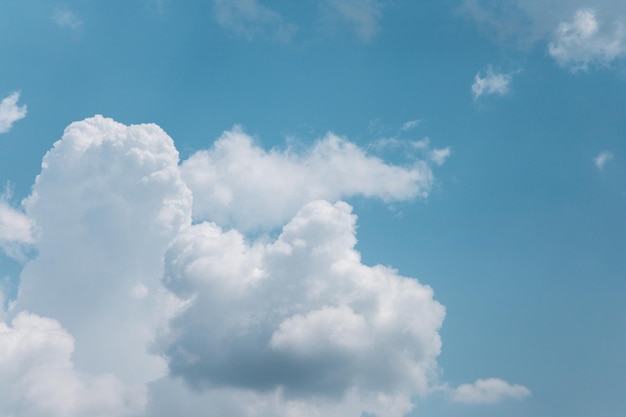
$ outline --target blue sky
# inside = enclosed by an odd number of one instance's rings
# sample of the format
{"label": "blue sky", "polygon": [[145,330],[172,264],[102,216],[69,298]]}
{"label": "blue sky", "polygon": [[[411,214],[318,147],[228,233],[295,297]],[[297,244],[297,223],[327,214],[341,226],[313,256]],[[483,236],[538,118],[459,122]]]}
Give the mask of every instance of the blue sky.
{"label": "blue sky", "polygon": [[626,141],[626,7],[619,1],[452,0],[440,1],[333,0],[292,2],[261,0],[134,0],[122,2],[25,0],[0,4],[0,182],[0,290],[4,304],[0,318],[0,416],[173,416],[402,416],[624,416],[626,376]]}

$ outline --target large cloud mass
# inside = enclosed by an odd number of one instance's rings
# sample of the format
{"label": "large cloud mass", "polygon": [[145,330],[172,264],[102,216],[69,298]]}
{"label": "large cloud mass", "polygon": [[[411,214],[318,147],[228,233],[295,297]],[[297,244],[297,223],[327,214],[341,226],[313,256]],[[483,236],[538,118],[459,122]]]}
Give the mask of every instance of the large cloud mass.
{"label": "large cloud mass", "polygon": [[161,359],[145,355],[145,345],[150,339],[157,294],[162,273],[162,254],[168,243],[190,219],[191,195],[180,178],[178,170],[178,154],[171,139],[156,125],[125,126],[112,120],[99,116],[69,125],[63,136],[43,158],[41,174],[37,177],[32,194],[25,202],[26,212],[36,225],[39,235],[36,245],[39,256],[26,265],[22,273],[16,310],[26,310],[59,320],[76,340],[76,362],[83,369],[93,372],[112,372],[137,382],[159,375],[163,367]]}
{"label": "large cloud mass", "polygon": [[[357,194],[389,201],[427,195],[432,179],[429,163],[417,161],[409,167],[391,166],[338,136],[329,135],[302,154],[262,150],[238,129],[227,133],[210,149],[194,155],[181,166],[172,139],[156,125],[129,126],[98,116],[71,124],[46,155],[30,196],[23,202],[24,214],[0,203],[0,241],[32,245],[37,256],[27,262],[21,274],[18,298],[7,313],[0,310],[0,416],[104,417],[145,416],[154,417],[224,415],[235,417],[360,417],[362,412],[387,417],[401,417],[411,409],[415,396],[424,395],[437,384],[437,357],[442,346],[438,332],[444,317],[444,307],[434,300],[431,288],[388,267],[363,265],[355,248],[356,216],[342,198]],[[282,232],[273,240],[262,234],[253,241],[244,231],[280,227]],[[449,152],[430,158],[442,164]]]}
{"label": "large cloud mass", "polygon": [[166,255],[166,284],[168,289],[189,302],[189,306],[174,320],[171,334],[166,335],[164,350],[170,361],[171,371],[196,386],[230,386],[263,391],[280,388],[288,399],[323,396],[340,398],[348,392],[367,399],[381,393],[407,404],[413,394],[424,394],[427,390],[441,345],[438,331],[444,317],[444,308],[434,300],[432,290],[415,280],[398,275],[396,271],[382,266],[369,267],[361,264],[359,254],[354,250],[356,218],[347,204],[318,201],[305,205],[285,227],[277,240],[269,244],[248,245],[237,231],[224,232],[211,222],[190,227],[175,240]]}

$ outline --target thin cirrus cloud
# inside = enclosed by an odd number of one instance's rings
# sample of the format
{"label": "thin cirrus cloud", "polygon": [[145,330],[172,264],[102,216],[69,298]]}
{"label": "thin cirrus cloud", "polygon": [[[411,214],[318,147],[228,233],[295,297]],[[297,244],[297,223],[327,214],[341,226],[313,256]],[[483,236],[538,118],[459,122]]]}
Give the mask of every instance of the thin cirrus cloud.
{"label": "thin cirrus cloud", "polygon": [[[280,214],[287,217],[277,238],[248,239],[236,219],[227,230],[219,226],[208,211],[200,221],[191,202],[210,188],[188,187],[173,140],[155,124],[129,126],[98,116],[71,124],[45,157],[30,196],[23,203],[25,214],[40,232],[32,239],[38,256],[24,263],[18,295],[0,328],[0,410],[21,417],[171,416],[176,413],[191,417],[209,415],[294,417],[299,416],[360,417],[364,412],[381,417],[401,417],[413,409],[413,400],[439,386],[437,358],[442,344],[439,332],[446,312],[430,287],[387,266],[363,264],[355,247],[357,218],[349,204],[339,201],[342,196],[297,198],[299,208]],[[267,152],[250,144],[244,134],[233,130],[235,141],[222,137],[233,148],[221,154],[228,167],[263,160],[257,175],[276,186],[276,174],[288,183],[294,166],[307,170],[316,146],[292,160],[285,152]],[[346,139],[322,139],[324,159],[345,161],[350,169],[334,172],[336,182],[350,184],[348,177],[361,175],[363,167],[386,173],[389,184],[405,181],[410,168],[398,168],[367,156]],[[301,187],[286,188],[285,194],[265,188],[265,199],[281,205],[287,193],[302,193]],[[230,178],[223,173],[210,187],[231,187]],[[240,190],[234,206],[254,203],[244,195],[252,190]],[[421,188],[409,188],[395,197],[409,198]],[[302,183],[313,188],[321,183]]]}
{"label": "thin cirrus cloud", "polygon": [[471,90],[475,100],[482,96],[493,95],[498,95],[502,96],[508,94],[510,90],[510,83],[515,72],[507,73],[501,73],[494,71],[490,65],[483,77],[480,72],[475,75],[474,82],[471,87]]}
{"label": "thin cirrus cloud", "polygon": [[213,10],[214,18],[219,25],[237,35],[245,38],[248,40],[253,40],[259,37],[273,39],[282,42],[290,42],[297,29],[296,25],[290,22],[275,10],[263,5],[257,0],[213,0]]}
{"label": "thin cirrus cloud", "polygon": [[511,384],[503,380],[496,378],[489,378],[487,379],[479,379],[475,382],[471,384],[463,384],[452,391],[452,397],[455,402],[470,404],[493,404],[508,399],[521,399],[530,395],[530,391],[526,387],[521,385]]}
{"label": "thin cirrus cloud", "polygon": [[626,29],[619,22],[612,25],[606,22],[601,22],[593,9],[578,9],[571,20],[560,23],[549,46],[549,53],[560,65],[574,70],[587,70],[591,64],[607,66],[617,59],[623,57],[626,53]]}
{"label": "thin cirrus cloud", "polygon": [[26,117],[27,111],[27,106],[18,104],[20,97],[20,92],[14,92],[0,101],[0,134],[5,133],[12,129],[14,123]]}

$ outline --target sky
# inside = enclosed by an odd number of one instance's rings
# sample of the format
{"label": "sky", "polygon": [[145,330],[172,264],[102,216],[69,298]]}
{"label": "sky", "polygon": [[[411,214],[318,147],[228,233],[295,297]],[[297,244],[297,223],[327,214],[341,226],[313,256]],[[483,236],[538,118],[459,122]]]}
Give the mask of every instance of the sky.
{"label": "sky", "polygon": [[22,0],[0,2],[0,411],[0,417],[318,417],[574,417],[626,415],[626,45],[626,2],[615,0],[422,0],[331,0],[288,2],[273,0],[173,0],[79,1]]}

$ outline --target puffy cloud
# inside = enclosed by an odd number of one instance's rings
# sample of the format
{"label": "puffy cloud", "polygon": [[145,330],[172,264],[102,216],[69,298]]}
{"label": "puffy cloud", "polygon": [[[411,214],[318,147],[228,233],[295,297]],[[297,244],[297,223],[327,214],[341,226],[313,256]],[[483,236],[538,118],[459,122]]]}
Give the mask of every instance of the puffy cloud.
{"label": "puffy cloud", "polygon": [[0,249],[10,256],[17,259],[24,259],[23,251],[24,247],[33,243],[33,227],[32,223],[25,214],[12,208],[4,199],[0,198]]}
{"label": "puffy cloud", "polygon": [[495,73],[492,68],[488,66],[485,77],[481,76],[480,72],[476,74],[471,89],[475,100],[484,95],[506,95],[509,91],[509,87],[513,73]]}
{"label": "puffy cloud", "polygon": [[327,0],[325,4],[329,11],[348,23],[359,38],[365,41],[372,39],[380,30],[380,26],[379,22],[382,16],[382,3],[378,0]]}
{"label": "puffy cloud", "polygon": [[560,65],[569,67],[574,70],[581,69],[587,69],[590,64],[608,65],[617,58],[622,57],[626,52],[626,33],[621,23],[617,23],[611,28],[602,27],[596,16],[595,10],[589,9],[581,9],[576,12],[572,21],[560,23],[554,36],[554,40],[549,45],[549,53]]}
{"label": "puffy cloud", "polygon": [[62,10],[56,10],[53,15],[53,21],[60,27],[64,27],[76,30],[80,29],[83,25],[83,22],[79,16],[74,12],[70,10],[64,9]]}
{"label": "puffy cloud", "polygon": [[14,92],[1,101],[0,102],[0,134],[7,132],[12,128],[15,122],[25,117],[27,113],[27,106],[23,105],[21,106],[17,104],[20,97],[20,92]]}
{"label": "puffy cloud", "polygon": [[269,37],[279,41],[285,42],[290,41],[296,30],[296,26],[288,22],[277,12],[261,4],[256,0],[213,0],[213,4],[214,18],[221,26],[230,30],[236,34],[251,40],[260,35]]}
{"label": "puffy cloud", "polygon": [[530,395],[530,391],[524,386],[511,384],[498,378],[491,378],[487,379],[479,379],[472,384],[464,384],[456,388],[453,392],[453,399],[457,402],[472,404],[490,404],[499,402],[505,399],[521,399]]}
{"label": "puffy cloud", "polygon": [[159,293],[163,251],[180,229],[190,223],[191,195],[181,179],[178,170],[178,154],[171,139],[156,125],[125,126],[110,119],[98,116],[70,125],[43,159],[41,172],[36,179],[31,196],[24,203],[27,216],[37,225],[38,235],[36,242],[37,257],[25,265],[20,277],[19,295],[14,308],[15,312],[26,310],[59,320],[76,340],[75,362],[80,369],[92,373],[113,373],[125,381],[142,383],[163,374],[166,368],[161,358],[146,352],[160,314]]}
{"label": "puffy cloud", "polygon": [[184,162],[181,169],[184,179],[194,194],[193,212],[196,219],[210,219],[224,226],[236,225],[241,231],[264,227],[275,227],[283,224],[305,203],[319,199],[334,201],[358,195],[372,198],[378,198],[388,202],[427,196],[433,181],[433,174],[428,164],[418,160],[409,167],[391,166],[378,158],[368,155],[359,147],[343,138],[330,134],[315,143],[311,148],[300,154],[290,150],[280,151],[274,150],[267,152],[255,145],[250,137],[238,128],[224,133],[210,150],[197,152]]}
{"label": "puffy cloud", "polygon": [[597,0],[593,2],[593,9],[589,8],[589,0],[463,0],[460,10],[479,24],[481,28],[485,28],[493,33],[497,39],[516,42],[525,48],[534,43],[539,42],[548,44],[548,52],[561,66],[576,70],[586,69],[591,65],[608,65],[618,58],[623,58],[626,52],[625,28],[626,22],[626,3],[620,0]]}
{"label": "puffy cloud", "polygon": [[[159,346],[168,359],[171,372],[198,388],[234,388],[258,392],[279,392],[286,405],[328,403],[327,413],[344,400],[354,399],[354,408],[348,415],[360,416],[361,411],[374,412],[381,416],[400,416],[410,409],[412,395],[426,394],[432,381],[441,344],[438,332],[444,317],[444,307],[433,299],[433,290],[414,279],[403,277],[388,267],[362,265],[358,251],[354,251],[356,218],[348,204],[318,201],[306,204],[284,228],[275,242],[248,244],[240,233],[234,230],[225,232],[213,223],[203,222],[186,229],[174,241],[166,253],[165,286],[189,305],[170,323],[170,331],[161,336]],[[316,415],[309,410],[305,415]]]}
{"label": "puffy cloud", "polygon": [[[437,360],[441,347],[439,331],[446,311],[435,299],[431,288],[388,267],[363,265],[356,249],[356,219],[349,204],[335,201],[347,195],[361,195],[390,200],[426,195],[433,177],[426,161],[404,168],[388,165],[341,138],[329,135],[302,154],[261,150],[241,131],[228,132],[209,150],[198,153],[180,166],[174,143],[157,125],[126,125],[98,116],[71,124],[46,155],[30,196],[23,202],[24,214],[8,208],[12,226],[36,227],[37,234],[18,234],[22,240],[30,239],[38,254],[22,269],[18,296],[0,326],[0,410],[19,417],[111,417],[134,416],[169,417],[174,414],[196,417],[212,414],[239,417],[359,417],[365,412],[381,417],[401,417],[411,410],[415,396],[426,395],[437,383]],[[234,227],[285,224],[276,240],[265,236],[252,241],[236,229],[227,230],[210,221],[192,223],[192,195],[182,178],[190,181],[204,218],[220,219]],[[219,198],[230,194],[229,207]],[[427,140],[419,149],[429,153]],[[249,214],[262,217],[250,223]]]}
{"label": "puffy cloud", "polygon": [[435,149],[430,152],[430,159],[436,164],[440,166],[443,165],[451,153],[451,151],[449,147],[445,147],[447,148]]}
{"label": "puffy cloud", "polygon": [[593,159],[594,163],[599,170],[603,169],[605,164],[610,160],[613,159],[614,155],[612,152],[606,151],[602,151],[597,157]]}
{"label": "puffy cloud", "polygon": [[71,359],[74,343],[73,338],[57,321],[28,313],[22,312],[15,317],[9,325],[0,321],[0,390],[4,393],[0,397],[0,409],[9,415],[36,417],[95,417],[130,416],[142,410],[147,401],[145,388],[125,384],[111,374],[102,374],[93,376],[80,373],[74,369]]}

